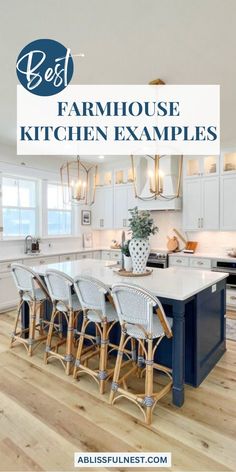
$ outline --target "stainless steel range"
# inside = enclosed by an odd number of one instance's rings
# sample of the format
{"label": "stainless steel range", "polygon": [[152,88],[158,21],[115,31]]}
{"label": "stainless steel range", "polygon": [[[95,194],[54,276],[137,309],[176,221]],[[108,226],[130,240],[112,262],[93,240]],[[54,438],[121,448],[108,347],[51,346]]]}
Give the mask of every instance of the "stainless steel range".
{"label": "stainless steel range", "polygon": [[160,268],[164,269],[168,267],[168,252],[166,251],[158,251],[156,252],[151,252],[149,255],[149,257],[147,263],[147,267]]}
{"label": "stainless steel range", "polygon": [[212,263],[212,270],[215,271],[220,272],[224,272],[229,274],[227,278],[226,297],[226,301],[227,309],[236,311],[236,260],[224,259],[215,259]]}

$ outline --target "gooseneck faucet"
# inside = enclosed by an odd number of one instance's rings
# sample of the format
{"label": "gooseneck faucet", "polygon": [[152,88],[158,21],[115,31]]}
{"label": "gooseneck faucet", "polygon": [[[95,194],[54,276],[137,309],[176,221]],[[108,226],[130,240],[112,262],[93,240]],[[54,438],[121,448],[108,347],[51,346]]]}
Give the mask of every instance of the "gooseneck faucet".
{"label": "gooseneck faucet", "polygon": [[32,248],[32,237],[31,235],[27,235],[25,238],[24,243],[24,253],[27,254],[30,252],[31,252]]}

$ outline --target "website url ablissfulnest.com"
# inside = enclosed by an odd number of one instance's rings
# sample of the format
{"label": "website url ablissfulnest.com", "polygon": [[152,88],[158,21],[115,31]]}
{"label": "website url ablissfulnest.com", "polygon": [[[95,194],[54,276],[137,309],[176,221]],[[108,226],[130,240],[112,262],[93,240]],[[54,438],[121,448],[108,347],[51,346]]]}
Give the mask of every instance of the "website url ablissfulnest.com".
{"label": "website url ablissfulnest.com", "polygon": [[171,468],[171,453],[130,453],[126,452],[122,453],[82,453],[78,452],[74,454],[74,467],[82,468],[87,467],[92,467],[101,468],[105,466],[114,467],[120,466],[133,467],[164,467]]}

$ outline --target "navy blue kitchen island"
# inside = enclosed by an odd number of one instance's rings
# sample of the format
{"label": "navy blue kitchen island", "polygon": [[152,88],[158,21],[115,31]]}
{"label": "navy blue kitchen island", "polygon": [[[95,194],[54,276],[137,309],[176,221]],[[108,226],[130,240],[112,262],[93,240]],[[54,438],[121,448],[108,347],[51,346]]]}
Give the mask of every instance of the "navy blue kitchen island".
{"label": "navy blue kitchen island", "polygon": [[[197,388],[216,364],[226,350],[225,343],[225,312],[226,308],[225,297],[227,274],[191,269],[168,268],[168,269],[155,269],[149,277],[129,278],[128,283],[133,283],[151,291],[162,303],[167,316],[173,317],[173,339],[165,338],[160,344],[156,353],[156,361],[173,369],[173,405],[182,406],[184,402],[184,386],[185,382]],[[116,273],[110,262],[85,259],[87,260],[71,261],[36,267],[32,267],[42,278],[48,268],[60,270],[73,278],[79,275],[89,275],[98,279],[110,287],[115,283],[128,280]],[[26,304],[22,311],[22,318],[23,328],[28,326],[28,310]],[[119,327],[113,331],[113,341],[118,341],[119,335]],[[50,317],[51,306],[47,303],[47,313]]]}

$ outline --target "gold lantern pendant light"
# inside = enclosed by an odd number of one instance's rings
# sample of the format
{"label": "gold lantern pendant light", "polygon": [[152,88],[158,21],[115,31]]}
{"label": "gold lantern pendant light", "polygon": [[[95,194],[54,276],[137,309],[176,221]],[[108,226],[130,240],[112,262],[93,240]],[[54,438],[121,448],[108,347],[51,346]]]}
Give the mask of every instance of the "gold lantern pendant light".
{"label": "gold lantern pendant light", "polygon": [[63,191],[63,200],[65,204],[70,202],[73,204],[85,204],[83,205],[93,204],[95,200],[95,196],[97,173],[97,165],[91,165],[88,163],[81,161],[80,156],[76,156],[78,157],[74,160],[68,161],[63,164],[60,169],[61,182]]}
{"label": "gold lantern pendant light", "polygon": [[[183,161],[183,156],[177,156],[179,157],[177,182],[175,194],[170,196],[164,194],[164,178],[165,176],[163,172],[160,168],[160,164],[162,159],[168,158],[168,156],[163,155],[159,155],[151,156],[149,155],[143,156],[147,159],[151,160],[153,170],[149,170],[147,178],[149,179],[149,191],[150,195],[145,197],[138,195],[135,174],[136,176],[135,168],[134,157],[135,156],[131,155],[131,160],[133,179],[134,190],[136,198],[146,201],[156,199],[168,200],[172,200],[180,197],[180,190],[182,173]],[[165,85],[165,82],[161,79],[157,78],[149,82],[149,85]]]}

